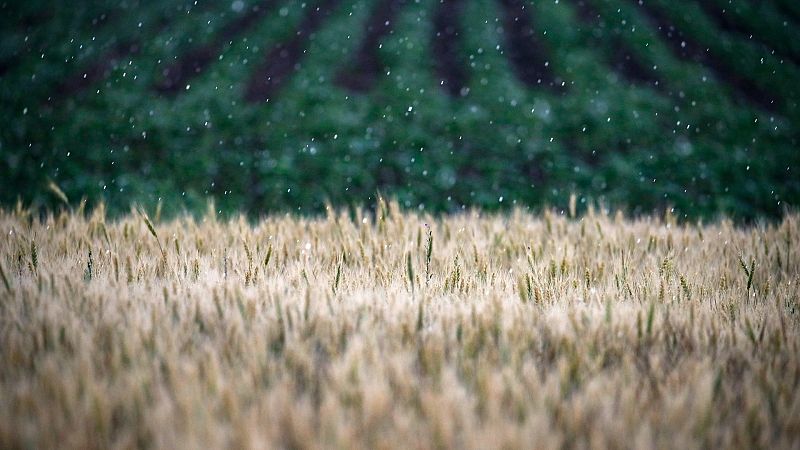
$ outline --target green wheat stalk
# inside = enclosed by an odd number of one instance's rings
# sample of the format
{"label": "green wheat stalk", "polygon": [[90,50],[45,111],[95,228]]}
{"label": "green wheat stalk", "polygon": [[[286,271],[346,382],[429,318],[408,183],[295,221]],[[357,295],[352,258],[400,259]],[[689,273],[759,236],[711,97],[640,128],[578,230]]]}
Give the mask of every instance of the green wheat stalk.
{"label": "green wheat stalk", "polygon": [[411,253],[409,252],[406,259],[407,265],[406,270],[407,268],[407,275],[409,280],[411,292],[413,294],[415,290],[414,277],[414,269],[413,269]]}

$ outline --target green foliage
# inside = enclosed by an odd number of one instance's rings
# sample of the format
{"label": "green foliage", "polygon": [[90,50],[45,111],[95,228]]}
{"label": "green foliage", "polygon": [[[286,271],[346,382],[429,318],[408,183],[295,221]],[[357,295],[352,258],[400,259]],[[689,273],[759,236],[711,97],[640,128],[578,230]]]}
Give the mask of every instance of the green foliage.
{"label": "green foliage", "polygon": [[[375,1],[342,0],[309,38],[303,56],[269,102],[251,103],[244,98],[247,83],[272,49],[292,38],[315,2],[275,1],[266,15],[214,51],[209,64],[172,95],[157,90],[167,68],[181,57],[215,41],[229,23],[251,13],[252,1],[239,13],[227,2],[85,2],[74,5],[37,1],[4,6],[0,44],[0,170],[0,203],[11,204],[17,200],[51,207],[86,197],[91,204],[103,200],[114,213],[127,211],[133,202],[150,207],[162,201],[171,212],[203,210],[210,196],[219,211],[247,211],[255,217],[269,211],[320,212],[327,201],[335,206],[370,203],[377,190],[399,199],[403,207],[452,212],[471,205],[490,210],[515,206],[566,206],[571,193],[577,194],[579,209],[594,199],[638,213],[673,207],[682,215],[701,217],[723,213],[738,218],[777,216],[800,199],[798,136],[800,120],[797,25],[777,1],[730,7],[730,20],[755,38],[725,29],[693,2],[648,1],[647,8],[658,8],[682,34],[703,47],[728,71],[782,100],[766,109],[740,97],[724,74],[676,55],[640,6],[624,0],[591,0],[601,18],[590,23],[580,17],[575,2],[528,2],[528,9],[547,65],[564,90],[525,86],[510,62],[500,3],[492,0],[465,0],[456,47],[469,79],[461,96],[452,97],[442,88],[431,63],[438,58],[431,44],[438,0],[405,1],[376,53],[384,70],[373,87],[362,93],[347,91],[334,81],[360,46]],[[625,51],[659,83],[639,83],[614,69],[615,56]]]}

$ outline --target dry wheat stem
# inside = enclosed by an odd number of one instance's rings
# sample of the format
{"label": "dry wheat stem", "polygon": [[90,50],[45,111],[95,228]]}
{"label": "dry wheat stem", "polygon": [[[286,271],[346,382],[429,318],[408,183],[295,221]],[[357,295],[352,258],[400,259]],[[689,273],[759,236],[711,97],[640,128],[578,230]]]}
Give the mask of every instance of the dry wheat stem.
{"label": "dry wheat stem", "polygon": [[374,211],[358,210],[351,214],[330,210],[327,217],[269,216],[254,224],[241,217],[225,221],[210,216],[153,223],[137,214],[109,221],[102,210],[54,213],[42,219],[21,208],[0,212],[0,448],[54,448],[241,448],[436,448],[611,447],[646,448],[752,447],[797,448],[800,444],[800,328],[798,236],[800,215],[788,214],[780,223],[738,227],[725,220],[702,226],[652,218],[629,220],[595,211],[574,219],[547,212],[537,216],[518,211],[503,215],[462,214],[438,218],[400,211],[396,203],[380,201]]}

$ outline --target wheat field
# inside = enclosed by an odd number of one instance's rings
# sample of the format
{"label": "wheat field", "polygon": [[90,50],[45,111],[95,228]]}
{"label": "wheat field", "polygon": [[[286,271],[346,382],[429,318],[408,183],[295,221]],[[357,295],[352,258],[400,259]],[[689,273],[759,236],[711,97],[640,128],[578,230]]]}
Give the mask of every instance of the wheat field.
{"label": "wheat field", "polygon": [[401,210],[396,203],[380,200],[374,208],[346,212],[330,209],[327,217],[268,216],[259,221],[183,216],[168,221],[136,211],[122,218],[107,219],[102,208],[37,215],[20,207],[0,211],[0,448],[481,448],[800,448],[800,257],[800,215],[789,213],[778,223],[739,225],[723,219],[708,224],[679,223],[671,216],[631,219],[597,209],[580,216],[560,212],[487,214],[476,212],[437,217]]}

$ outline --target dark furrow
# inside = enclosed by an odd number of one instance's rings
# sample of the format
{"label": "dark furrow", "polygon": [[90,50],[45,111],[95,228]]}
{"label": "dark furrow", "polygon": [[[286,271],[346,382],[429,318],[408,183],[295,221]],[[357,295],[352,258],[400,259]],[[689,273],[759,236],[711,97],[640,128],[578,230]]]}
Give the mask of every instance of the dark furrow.
{"label": "dark furrow", "polygon": [[700,6],[704,13],[714,21],[720,29],[727,32],[741,35],[746,39],[754,42],[760,45],[767,51],[774,51],[776,55],[787,59],[796,64],[800,65],[800,56],[780,43],[776,46],[756,34],[756,30],[753,30],[745,24],[741,23],[734,18],[732,18],[730,13],[726,11],[715,2],[707,0],[697,0],[696,3]]}
{"label": "dark furrow", "polygon": [[48,100],[48,102],[69,97],[78,94],[93,84],[104,79],[109,76],[111,72],[120,60],[137,54],[141,48],[141,43],[137,40],[127,40],[115,44],[112,48],[76,73],[67,77],[61,82],[57,84]]}
{"label": "dark furrow", "polygon": [[406,0],[382,0],[372,12],[367,22],[363,40],[355,55],[337,75],[335,81],[337,85],[356,92],[366,92],[374,86],[380,76],[386,72],[385,67],[380,58],[378,48],[384,36],[390,33],[400,10],[406,4]]}
{"label": "dark furrow", "polygon": [[785,16],[795,21],[800,21],[800,6],[795,2],[798,0],[779,0],[775,2],[776,8]]}
{"label": "dark furrow", "polygon": [[338,4],[340,0],[321,0],[318,5],[307,12],[298,27],[298,31],[289,39],[274,46],[263,62],[254,72],[249,81],[245,91],[245,99],[250,102],[265,102],[269,101],[282,84],[297,68],[305,52],[305,48],[310,36],[320,28],[325,18],[330,15],[333,10]]}
{"label": "dark furrow", "polygon": [[226,24],[208,44],[196,47],[183,54],[178,60],[163,71],[163,79],[155,85],[158,91],[167,94],[174,94],[185,88],[189,80],[200,73],[218,58],[224,46],[257,24],[275,4],[276,0],[266,0],[254,6],[240,17]]}
{"label": "dark furrow", "polygon": [[[606,54],[610,68],[630,82],[657,87],[661,87],[661,82],[652,69],[640,63],[626,41],[611,29],[607,29],[606,35],[610,37],[605,43],[592,32],[590,43],[592,47],[605,47],[611,52]],[[572,0],[576,10],[579,20],[590,29],[599,25],[602,19],[598,11],[590,4],[590,0]]]}
{"label": "dark furrow", "polygon": [[731,86],[736,94],[743,99],[755,105],[771,111],[776,111],[778,107],[777,99],[771,94],[758,86],[751,80],[739,75],[737,68],[729,66],[698,43],[682,33],[658,7],[651,6],[640,0],[631,0],[659,32],[674,54],[681,59],[686,60],[703,65],[710,69],[718,80]]}
{"label": "dark furrow", "polygon": [[0,78],[10,71],[14,67],[15,67],[19,64],[22,59],[22,54],[27,53],[30,49],[26,49],[22,50],[17,50],[14,54],[4,57],[0,61]]}
{"label": "dark furrow", "polygon": [[432,51],[434,59],[433,68],[440,85],[452,96],[459,96],[464,92],[467,80],[466,62],[462,54],[460,38],[461,29],[460,18],[463,11],[463,0],[440,0],[440,3],[434,14],[433,21]]}
{"label": "dark furrow", "polygon": [[[108,77],[119,61],[137,55],[141,49],[142,40],[162,32],[173,22],[174,14],[167,17],[160,17],[149,35],[141,38],[121,40],[110,49],[95,59],[92,63],[88,64],[56,85],[51,94],[47,99],[47,103],[56,103],[81,92],[93,84]],[[115,14],[103,17],[103,26],[114,25],[121,15]],[[202,2],[198,8],[204,8],[209,5]],[[99,22],[92,25],[97,26]]]}
{"label": "dark furrow", "polygon": [[530,87],[538,88],[543,86],[553,91],[559,92],[563,90],[561,85],[557,83],[550,67],[545,46],[536,33],[529,12],[524,0],[498,0],[503,8],[503,26],[506,39],[506,53],[513,66],[518,77],[521,81]]}
{"label": "dark furrow", "polygon": [[[13,24],[13,28],[20,30],[29,30],[47,25],[47,22],[55,17],[52,11],[41,11],[31,15],[25,16],[19,19]],[[24,54],[29,53],[33,50],[34,44],[32,40],[28,40],[19,47],[14,54],[4,57],[0,59],[0,77],[4,76],[10,70],[20,64]],[[102,14],[92,20],[92,28],[109,23],[114,14]],[[43,49],[47,47],[39,47]]]}
{"label": "dark furrow", "polygon": [[18,53],[5,58],[0,59],[0,78],[2,78],[10,69],[18,64],[20,59],[19,53]]}
{"label": "dark furrow", "polygon": [[[43,25],[48,21],[55,17],[53,11],[41,10],[26,13],[17,11],[18,12],[9,11],[2,7],[2,12],[5,16],[5,19],[11,19],[6,23],[0,23],[0,25],[11,27],[18,29],[28,29],[32,27],[38,27]],[[17,18],[11,17],[16,14]]]}

